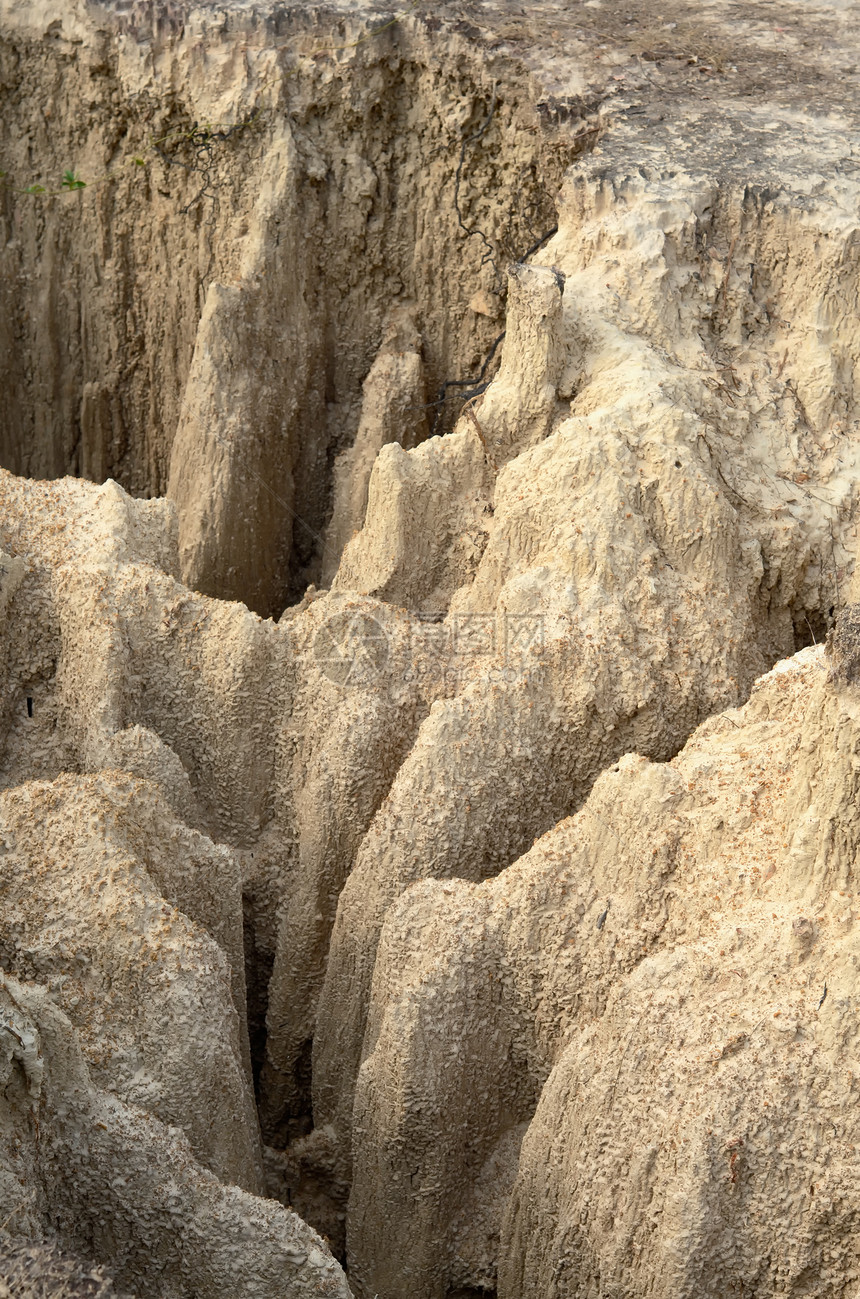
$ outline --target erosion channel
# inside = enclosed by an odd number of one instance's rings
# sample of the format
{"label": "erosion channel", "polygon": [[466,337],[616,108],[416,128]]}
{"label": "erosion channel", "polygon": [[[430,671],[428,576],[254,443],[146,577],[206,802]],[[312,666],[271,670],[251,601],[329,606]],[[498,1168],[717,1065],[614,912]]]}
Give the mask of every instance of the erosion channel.
{"label": "erosion channel", "polygon": [[860,491],[860,22],[852,5],[608,0],[426,4],[0,0],[0,1297],[516,1299],[859,1295],[860,988],[860,586],[854,578]]}

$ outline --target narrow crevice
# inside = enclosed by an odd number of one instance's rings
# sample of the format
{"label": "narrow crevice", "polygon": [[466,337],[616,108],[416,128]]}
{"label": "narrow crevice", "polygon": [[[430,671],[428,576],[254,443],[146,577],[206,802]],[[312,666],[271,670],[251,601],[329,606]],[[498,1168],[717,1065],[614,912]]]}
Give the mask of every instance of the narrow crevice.
{"label": "narrow crevice", "polygon": [[243,938],[247,1020],[252,1073],[255,1096],[259,1099],[259,1082],[265,1059],[266,1035],[266,1018],[268,1006],[268,990],[274,960],[270,954],[261,950],[256,939],[253,913],[246,899],[244,906]]}

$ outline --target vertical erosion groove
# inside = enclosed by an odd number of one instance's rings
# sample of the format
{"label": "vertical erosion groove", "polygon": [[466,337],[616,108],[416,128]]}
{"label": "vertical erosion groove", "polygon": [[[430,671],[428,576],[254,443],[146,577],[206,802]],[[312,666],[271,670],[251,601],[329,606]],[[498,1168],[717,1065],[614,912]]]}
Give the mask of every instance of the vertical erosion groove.
{"label": "vertical erosion groove", "polygon": [[[364,381],[394,312],[410,309],[424,373],[418,399],[436,433],[450,429],[459,397],[480,391],[504,321],[504,265],[538,243],[555,224],[554,200],[566,162],[577,152],[572,124],[545,123],[535,109],[527,78],[510,70],[504,84],[495,85],[478,54],[456,38],[446,44],[405,21],[355,46],[342,67],[335,42],[301,32],[271,44],[251,31],[248,86],[234,75],[234,99],[252,99],[228,124],[209,120],[204,83],[191,77],[168,90],[165,78],[133,92],[109,36],[70,59],[63,44],[23,40],[2,50],[8,77],[16,78],[18,122],[4,160],[2,380],[8,397],[0,424],[0,461],[15,473],[48,478],[71,473],[99,482],[111,476],[135,496],[170,496],[178,504],[182,577],[199,589],[276,616],[337,560],[324,534],[331,513],[333,462],[355,440]],[[32,122],[32,95],[56,92],[49,117]],[[68,159],[75,158],[74,182],[61,182]],[[77,126],[86,103],[87,132]]]}

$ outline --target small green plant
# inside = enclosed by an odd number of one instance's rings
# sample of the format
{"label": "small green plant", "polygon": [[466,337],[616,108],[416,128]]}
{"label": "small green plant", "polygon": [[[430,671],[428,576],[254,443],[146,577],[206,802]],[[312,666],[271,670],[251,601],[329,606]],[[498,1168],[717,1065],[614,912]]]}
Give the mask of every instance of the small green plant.
{"label": "small green plant", "polygon": [[[184,215],[205,197],[218,203],[215,181],[216,147],[249,128],[261,125],[264,119],[264,110],[260,108],[242,120],[228,127],[194,121],[190,126],[168,131],[164,136],[148,140],[144,153],[127,156],[122,165],[144,168],[150,165],[152,153],[167,163],[198,175],[202,182],[196,194],[181,210]],[[90,187],[96,188],[118,177],[119,167],[112,164],[105,173],[85,182],[72,168],[64,171],[58,189],[37,183],[19,189],[13,182],[8,171],[0,168],[0,193],[5,191],[13,194],[52,198]],[[347,44],[324,46],[302,57],[312,58],[356,48],[397,24],[418,8],[421,0],[412,0],[403,12],[372,28],[356,40]],[[276,44],[273,49],[291,48],[287,45]]]}

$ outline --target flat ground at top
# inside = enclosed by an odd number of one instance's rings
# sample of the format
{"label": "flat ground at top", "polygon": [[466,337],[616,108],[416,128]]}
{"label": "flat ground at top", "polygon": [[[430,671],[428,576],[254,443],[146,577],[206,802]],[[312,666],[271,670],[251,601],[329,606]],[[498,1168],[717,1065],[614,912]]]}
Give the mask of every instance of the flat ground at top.
{"label": "flat ground at top", "polygon": [[[595,89],[611,79],[620,89],[649,88],[648,98],[670,103],[691,94],[698,99],[753,98],[817,113],[835,110],[855,119],[860,70],[860,7],[846,0],[825,4],[779,0],[626,0],[621,4],[605,0],[543,0],[525,5],[497,0],[419,0],[396,7],[376,0],[334,0],[324,5],[268,4],[234,0],[227,4],[211,4],[211,9],[272,14],[289,10],[380,20],[409,14],[443,29],[451,25],[498,50],[505,46],[556,79],[558,93],[576,93],[590,84]],[[175,3],[157,7],[178,19],[193,6]],[[125,3],[108,8],[128,9]]]}

